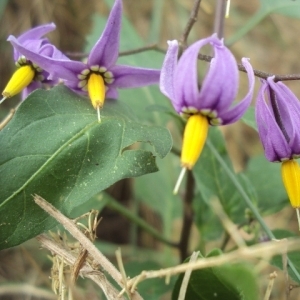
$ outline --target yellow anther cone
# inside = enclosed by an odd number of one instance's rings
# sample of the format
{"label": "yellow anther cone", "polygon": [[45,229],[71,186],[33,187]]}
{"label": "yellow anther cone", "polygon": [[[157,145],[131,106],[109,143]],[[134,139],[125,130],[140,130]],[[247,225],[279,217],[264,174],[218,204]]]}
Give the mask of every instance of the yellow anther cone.
{"label": "yellow anther cone", "polygon": [[11,97],[19,93],[20,92],[31,83],[35,75],[35,72],[33,68],[29,65],[24,65],[17,69],[13,75],[12,76],[5,88],[2,94],[4,97],[4,99]]}
{"label": "yellow anther cone", "polygon": [[300,216],[299,212],[300,204],[300,168],[296,160],[289,160],[282,163],[281,171],[282,175],[282,179],[287,193],[292,206],[292,207],[296,209],[297,213],[298,222],[299,226],[299,231],[300,229]]}
{"label": "yellow anther cone", "polygon": [[100,74],[92,73],[89,77],[87,84],[88,93],[94,108],[97,109],[98,117],[98,121],[100,122],[101,121],[100,114],[100,108],[102,108],[104,103],[105,97],[105,86],[103,77]]}
{"label": "yellow anther cone", "polygon": [[188,120],[184,131],[182,151],[181,154],[181,164],[183,168],[178,179],[173,192],[175,195],[178,191],[181,182],[187,169],[191,170],[197,161],[202,151],[207,137],[209,125],[208,118],[200,114],[196,114],[191,116],[190,116]]}
{"label": "yellow anther cone", "polygon": [[207,117],[199,114],[191,115],[188,120],[184,131],[182,151],[181,154],[181,161],[182,167],[189,169],[189,170],[193,168],[199,157],[201,153],[206,140],[208,131],[209,125]]}

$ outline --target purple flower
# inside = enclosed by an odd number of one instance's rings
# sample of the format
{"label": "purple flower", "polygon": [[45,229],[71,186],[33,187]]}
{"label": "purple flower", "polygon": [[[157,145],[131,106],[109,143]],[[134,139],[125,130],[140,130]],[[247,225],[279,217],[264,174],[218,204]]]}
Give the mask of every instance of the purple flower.
{"label": "purple flower", "polygon": [[4,97],[0,103],[6,99],[13,96],[23,90],[22,99],[26,98],[26,96],[34,90],[41,87],[43,82],[50,84],[56,82],[55,77],[48,81],[49,73],[41,68],[41,66],[29,58],[18,50],[20,48],[25,48],[33,52],[46,57],[58,58],[60,59],[66,57],[52,45],[49,43],[48,39],[42,37],[49,32],[54,30],[57,27],[52,23],[45,25],[39,26],[24,33],[17,38],[9,35],[8,41],[13,41],[14,51],[14,58],[16,65],[18,68],[12,77],[6,88],[4,89],[3,94]]}
{"label": "purple flower", "polygon": [[[231,108],[232,103],[236,97],[239,85],[238,80],[238,68],[234,57],[228,49],[224,45],[223,40],[220,40],[215,34],[210,37],[197,41],[185,50],[177,63],[178,48],[178,44],[177,40],[169,42],[169,48],[161,71],[160,84],[161,92],[170,99],[176,111],[183,116],[187,116],[195,114],[201,114],[208,118],[210,125],[224,125],[232,123],[240,119],[251,103],[255,81],[252,67],[247,59],[243,58],[242,62],[247,72],[249,81],[249,89],[245,98],[239,103]],[[214,58],[211,60],[209,69],[206,75],[202,81],[199,80],[197,69],[198,55],[201,48],[207,44],[211,45],[214,51]]]}
{"label": "purple flower", "polygon": [[270,77],[266,80],[262,80],[262,84],[258,94],[256,106],[256,122],[258,126],[259,135],[265,151],[265,155],[268,160],[272,162],[277,161],[285,161],[300,157],[300,102],[290,89],[281,82],[274,82],[274,77]]}
{"label": "purple flower", "polygon": [[99,109],[103,106],[104,98],[118,98],[117,88],[130,88],[143,86],[158,83],[161,70],[139,68],[135,67],[120,65],[115,65],[118,58],[122,11],[122,0],[116,0],[112,9],[105,28],[101,36],[92,49],[86,63],[64,59],[51,58],[40,54],[18,43],[14,38],[9,39],[21,53],[49,72],[52,76],[64,79],[67,86],[77,92],[84,94],[88,94],[93,104],[94,108],[98,110],[98,117],[100,121]]}
{"label": "purple flower", "polygon": [[[210,37],[198,41],[185,50],[178,62],[177,60],[178,52],[178,41],[173,41],[169,42],[169,48],[165,58],[161,72],[160,83],[161,92],[170,99],[176,111],[183,116],[188,118],[184,131],[181,155],[181,163],[182,169],[174,189],[174,193],[177,193],[186,170],[191,170],[197,161],[201,153],[207,137],[209,125],[224,125],[232,123],[240,119],[250,104],[252,98],[255,80],[253,70],[247,59],[243,58],[242,62],[247,72],[249,81],[249,89],[245,98],[239,103],[233,107],[231,106],[238,92],[238,68],[234,57],[228,49],[224,46],[223,42],[215,34]],[[207,44],[211,45],[214,51],[214,56],[211,61],[209,69],[206,75],[202,81],[198,80],[198,72],[197,67],[199,50]]]}

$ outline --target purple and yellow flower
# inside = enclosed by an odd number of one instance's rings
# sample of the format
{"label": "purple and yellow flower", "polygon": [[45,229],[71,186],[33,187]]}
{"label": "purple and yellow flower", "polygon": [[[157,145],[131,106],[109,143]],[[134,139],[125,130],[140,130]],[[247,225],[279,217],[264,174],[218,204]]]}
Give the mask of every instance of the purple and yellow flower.
{"label": "purple and yellow flower", "polygon": [[300,167],[295,159],[300,158],[300,102],[290,89],[281,82],[275,82],[274,77],[270,77],[266,80],[262,80],[262,84],[258,94],[256,106],[256,121],[260,138],[264,149],[266,158],[271,162],[282,162],[281,170],[283,182],[291,203],[292,207],[296,209],[298,218],[299,225],[300,227],[300,217],[299,213],[300,203]]}
{"label": "purple and yellow flower", "polygon": [[[41,87],[43,82],[50,84],[56,82],[55,77],[50,80],[48,78],[50,74],[35,62],[31,60],[25,55],[18,51],[18,47],[14,47],[14,57],[15,63],[18,68],[12,76],[2,94],[3,98],[0,102],[1,103],[6,99],[11,97],[23,91],[22,98],[23,99],[34,90]],[[7,40],[14,40],[13,47],[15,44],[23,48],[25,48],[40,55],[60,59],[66,57],[50,43],[47,38],[41,38],[46,34],[54,30],[56,27],[53,23],[45,25],[39,26],[27,31],[17,38],[10,36]]]}
{"label": "purple and yellow flower", "polygon": [[[175,187],[174,192],[176,193],[186,170],[191,170],[197,161],[200,155],[206,140],[209,126],[226,125],[234,122],[241,118],[251,103],[255,81],[252,67],[246,58],[242,58],[242,63],[246,69],[249,81],[249,89],[247,94],[243,100],[236,105],[232,107],[232,103],[236,97],[239,85],[239,77],[237,65],[234,56],[219,38],[215,34],[210,37],[200,40],[196,42],[186,49],[178,61],[177,60],[179,46],[177,41],[171,41],[162,68],[160,80],[160,91],[170,99],[176,111],[181,115],[188,118],[184,133],[181,159],[182,171]],[[214,56],[210,63],[210,67],[202,81],[199,80],[197,66],[199,52],[204,45],[211,45],[214,51]]]}
{"label": "purple and yellow flower", "polygon": [[57,59],[42,55],[22,45],[15,38],[10,38],[11,43],[24,55],[49,72],[52,76],[61,78],[65,81],[65,85],[77,92],[85,95],[89,95],[94,108],[97,109],[99,122],[100,120],[100,109],[103,106],[105,98],[112,98],[116,99],[118,96],[117,88],[131,88],[154,84],[159,82],[160,70],[140,68],[123,65],[115,65],[118,58],[122,13],[122,0],[116,0],[112,9],[105,28],[101,36],[92,49],[89,55],[86,63],[64,59]]}

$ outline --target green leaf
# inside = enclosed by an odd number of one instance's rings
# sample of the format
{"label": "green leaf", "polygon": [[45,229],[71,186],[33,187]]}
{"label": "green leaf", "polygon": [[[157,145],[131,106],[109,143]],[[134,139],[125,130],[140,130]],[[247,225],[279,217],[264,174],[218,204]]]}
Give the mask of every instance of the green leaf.
{"label": "green leaf", "polygon": [[[38,208],[33,201],[32,194],[39,194],[64,213],[68,215],[74,208],[88,200],[94,195],[122,178],[139,176],[156,171],[155,156],[164,157],[170,150],[172,142],[169,132],[164,128],[156,126],[145,126],[135,122],[128,107],[118,101],[108,99],[102,112],[102,122],[98,123],[95,111],[87,99],[79,96],[61,85],[49,91],[39,90],[33,93],[23,102],[12,120],[0,133],[0,187],[1,191],[0,200],[0,248],[6,248],[20,243],[54,226],[55,222]],[[128,147],[138,142],[147,143],[152,145],[153,152],[138,149],[132,150]]]}
{"label": "green leaf", "polygon": [[272,163],[266,160],[266,159],[263,155],[252,157],[248,164],[246,171],[243,173],[248,179],[251,183],[255,191],[255,197],[260,211],[265,214],[271,214],[279,211],[285,206],[289,204],[288,198],[282,182],[281,175],[281,164],[277,163]]}
{"label": "green leaf", "polygon": [[[299,274],[300,272],[300,255],[299,251],[293,251],[295,252],[290,252],[288,253],[288,257],[295,267]],[[298,236],[294,233],[290,231],[281,229],[278,229],[273,231],[274,235],[275,235],[276,239],[282,239],[292,237],[296,237]],[[270,262],[272,265],[282,270],[284,270],[282,256],[278,255],[279,256],[274,256]],[[295,275],[293,271],[289,268],[288,267],[288,271],[289,275],[295,282],[300,283],[299,279]]]}
{"label": "green leaf", "polygon": [[[195,299],[208,300],[217,299],[224,300],[222,299],[239,300],[258,300],[258,286],[256,280],[256,275],[248,264],[242,263],[244,264],[225,265],[218,267],[202,269],[193,271],[190,278],[186,292],[185,299]],[[181,274],[175,284],[172,296],[172,300],[177,300],[184,274]],[[208,256],[211,256],[221,255],[221,251],[216,250]]]}
{"label": "green leaf", "polygon": [[[208,139],[200,158],[193,170],[197,187],[201,196],[200,198],[196,197],[194,200],[194,205],[196,212],[196,222],[202,234],[202,226],[206,227],[206,232],[210,234],[205,238],[217,238],[221,233],[221,229],[218,219],[210,208],[210,200],[215,197],[218,198],[228,216],[236,223],[242,223],[245,219],[245,213],[246,205],[242,199],[242,197],[231,178],[230,178],[224,165],[234,174],[234,172],[228,155],[226,149],[225,142],[219,128],[213,127],[210,130]],[[235,177],[243,186],[248,195],[253,199],[253,188],[250,182],[246,180],[243,176],[236,174]],[[213,226],[213,230],[208,229],[209,226]]]}

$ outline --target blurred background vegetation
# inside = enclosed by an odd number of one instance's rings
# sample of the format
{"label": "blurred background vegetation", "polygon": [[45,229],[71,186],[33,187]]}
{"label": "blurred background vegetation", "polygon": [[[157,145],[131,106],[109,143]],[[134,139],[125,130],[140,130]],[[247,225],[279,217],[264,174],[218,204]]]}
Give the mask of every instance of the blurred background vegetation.
{"label": "blurred background vegetation", "polygon": [[[12,47],[6,40],[9,34],[17,36],[27,30],[41,24],[53,22],[57,25],[57,29],[49,35],[50,40],[59,48],[67,54],[86,52],[92,35],[100,36],[104,25],[95,16],[107,16],[110,10],[109,6],[113,0],[0,0],[0,87],[2,91],[15,68],[12,56]],[[299,53],[300,41],[298,34],[300,23],[299,19],[276,13],[267,16],[252,30],[230,47],[238,61],[243,57],[249,57],[254,68],[270,73],[279,74],[299,73],[300,67]],[[179,262],[178,251],[168,249],[148,234],[140,230],[136,230],[136,235],[132,234],[132,225],[126,218],[119,215],[115,210],[106,208],[102,212],[103,219],[100,224],[98,235],[100,242],[104,241],[101,250],[114,257],[115,244],[121,244],[125,260],[129,262],[125,269],[134,274],[144,269],[158,268],[162,265],[171,265]],[[189,17],[194,1],[178,0],[124,0],[124,14],[132,24],[145,45],[156,43],[160,49],[167,49],[166,41],[180,38]],[[46,257],[45,252],[39,250],[37,242],[32,239],[21,246],[0,252],[0,284],[17,283],[26,283],[31,286],[50,288],[49,274],[50,262]],[[248,160],[254,155],[262,153],[262,149],[258,140],[256,131],[241,123],[222,128],[234,169],[238,171],[244,170]],[[107,191],[124,206],[129,207],[153,226],[160,230],[166,220],[158,210],[144,203],[140,203],[136,206],[131,202],[133,181],[125,180],[116,184]],[[233,36],[257,11],[261,4],[259,0],[245,1],[233,1],[231,2],[230,16],[225,22],[225,39]],[[213,31],[214,13],[216,1],[202,0],[197,21],[193,28],[188,40],[189,43],[210,35]],[[270,228],[280,227],[295,230],[297,226],[293,210],[287,204],[281,211],[266,218]],[[156,299],[157,295],[165,294],[164,299],[170,299],[169,288],[164,285],[163,281],[157,280],[154,285],[152,281],[145,288],[150,295],[144,299]],[[98,291],[91,283],[87,282],[76,290],[75,299],[97,299]],[[178,207],[169,221],[172,240],[177,240],[181,229],[181,207]],[[0,118],[3,119],[11,109],[19,103],[20,99],[16,97],[3,103],[0,108]],[[195,248],[201,237],[195,226],[192,236],[190,250]],[[131,37],[122,36],[121,51],[133,49],[133,44],[125,41]],[[274,287],[276,299],[281,299],[284,292],[284,284],[279,284]],[[1,299],[42,299],[38,296],[0,296]],[[300,97],[300,86],[298,82],[287,82],[295,93]],[[270,270],[264,270],[262,277],[264,289],[267,283],[267,277]],[[246,84],[243,73],[240,97],[245,94]],[[218,242],[211,240],[206,246],[206,251],[213,249]],[[136,247],[143,247],[141,253],[131,245],[134,239]],[[151,50],[147,66],[152,66]],[[132,257],[144,259],[136,263],[132,261]],[[164,123],[172,131],[172,124]],[[159,67],[156,60],[154,67]],[[300,299],[295,295],[292,299]],[[146,191],[140,190],[139,195]],[[256,90],[259,86],[257,79]],[[163,55],[159,59],[162,63]]]}

